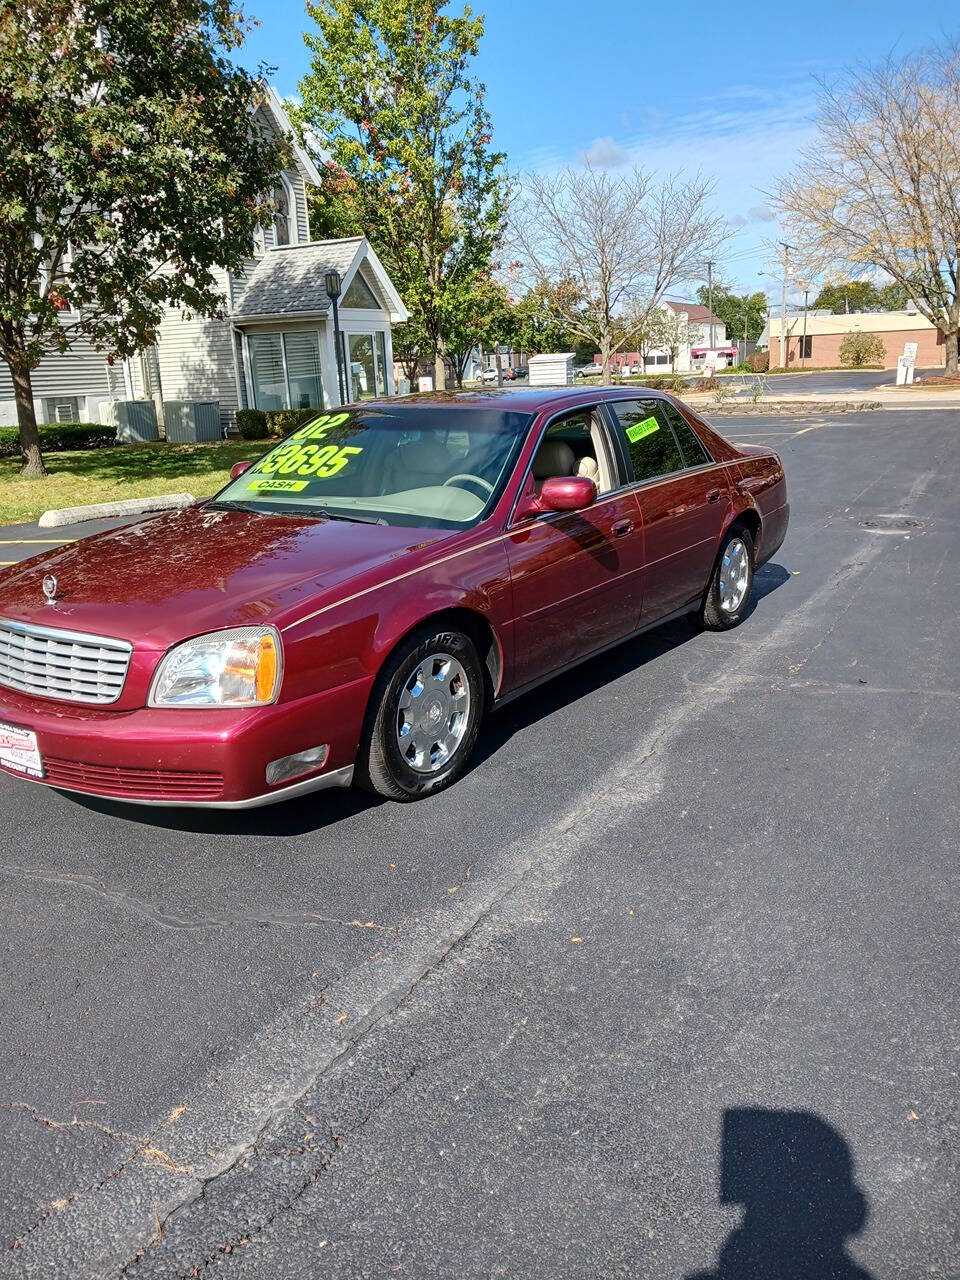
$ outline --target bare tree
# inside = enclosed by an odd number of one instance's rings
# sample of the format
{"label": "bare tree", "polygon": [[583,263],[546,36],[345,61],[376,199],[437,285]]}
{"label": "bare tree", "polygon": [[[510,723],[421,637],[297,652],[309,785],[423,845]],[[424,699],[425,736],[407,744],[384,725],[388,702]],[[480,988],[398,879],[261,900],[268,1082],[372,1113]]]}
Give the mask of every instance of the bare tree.
{"label": "bare tree", "polygon": [[511,235],[529,286],[546,285],[545,295],[553,300],[556,321],[571,334],[595,343],[601,351],[605,381],[610,378],[610,357],[633,339],[668,288],[682,281],[702,277],[704,264],[728,233],[723,223],[709,208],[714,184],[698,175],[690,180],[674,174],[661,180],[637,167],[621,175],[587,165],[583,168],[565,168],[549,174],[529,174],[522,181],[511,214]]}
{"label": "bare tree", "polygon": [[896,61],[891,57],[876,67],[848,73],[833,87],[821,83],[817,137],[773,194],[783,214],[789,236],[807,266],[817,273],[841,270],[855,276],[880,268],[907,291],[921,313],[945,334],[947,371],[957,374],[960,307],[960,48],[950,44]]}

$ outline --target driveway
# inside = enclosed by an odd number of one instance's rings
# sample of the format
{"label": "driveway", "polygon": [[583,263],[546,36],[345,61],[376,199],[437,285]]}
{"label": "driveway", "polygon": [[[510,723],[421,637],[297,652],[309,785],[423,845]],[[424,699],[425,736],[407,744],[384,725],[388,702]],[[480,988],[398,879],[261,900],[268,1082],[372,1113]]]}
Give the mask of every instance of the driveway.
{"label": "driveway", "polygon": [[957,1204],[960,993],[956,979],[960,625],[960,473],[954,413],[901,411],[826,418],[719,418],[730,439],[774,443],[787,464],[794,518],[786,545],[758,576],[756,609],[740,630],[717,636],[671,624],[513,703],[488,722],[475,768],[453,789],[415,805],[374,804],[359,794],[324,793],[283,807],[232,815],[126,809],[0,778],[3,981],[0,987],[0,1275],[84,1277],[644,1277],[954,1277],[960,1272]]}
{"label": "driveway", "polygon": [[[797,393],[818,394],[834,394],[840,392],[871,391],[881,386],[895,384],[896,370],[839,370],[816,373],[805,373],[777,374],[766,376],[766,384],[772,394],[785,395]],[[942,374],[942,369],[918,370],[918,374]]]}

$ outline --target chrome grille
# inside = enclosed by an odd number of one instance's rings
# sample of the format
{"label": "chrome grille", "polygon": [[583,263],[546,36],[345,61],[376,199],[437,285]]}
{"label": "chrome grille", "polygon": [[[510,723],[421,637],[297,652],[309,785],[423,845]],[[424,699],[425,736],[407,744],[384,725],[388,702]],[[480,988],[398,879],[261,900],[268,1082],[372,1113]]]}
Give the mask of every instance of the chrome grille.
{"label": "chrome grille", "polygon": [[124,641],[0,619],[0,684],[34,696],[93,704],[114,703],[121,695],[133,646]]}

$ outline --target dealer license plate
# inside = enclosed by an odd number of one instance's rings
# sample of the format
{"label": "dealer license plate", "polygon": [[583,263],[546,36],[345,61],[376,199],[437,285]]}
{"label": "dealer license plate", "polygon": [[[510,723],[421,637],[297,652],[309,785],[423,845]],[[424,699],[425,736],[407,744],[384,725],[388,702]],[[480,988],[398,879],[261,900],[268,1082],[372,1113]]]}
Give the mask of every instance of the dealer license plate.
{"label": "dealer license plate", "polygon": [[0,721],[0,765],[17,772],[36,778],[43,778],[43,767],[35,732]]}

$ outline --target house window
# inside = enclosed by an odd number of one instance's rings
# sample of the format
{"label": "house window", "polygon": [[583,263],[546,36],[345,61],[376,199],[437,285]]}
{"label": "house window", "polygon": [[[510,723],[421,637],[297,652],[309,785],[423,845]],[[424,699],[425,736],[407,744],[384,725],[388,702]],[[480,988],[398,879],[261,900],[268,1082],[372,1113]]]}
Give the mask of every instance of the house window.
{"label": "house window", "polygon": [[812,355],[812,335],[801,336],[798,340],[799,359],[809,359]]}
{"label": "house window", "polygon": [[249,363],[256,407],[265,410],[288,408],[310,408],[323,406],[319,340],[316,330],[299,332],[255,334],[248,338]]}
{"label": "house window", "polygon": [[358,271],[343,296],[341,306],[345,308],[372,309],[380,310],[380,305],[367,282]]}
{"label": "house window", "polygon": [[276,210],[273,221],[276,246],[283,246],[293,243],[291,220],[291,203],[290,194],[285,181],[281,180],[273,194],[273,198]]}
{"label": "house window", "polygon": [[288,404],[290,408],[311,408],[323,406],[322,386],[318,334],[313,331],[284,333],[283,338],[288,390]]}

